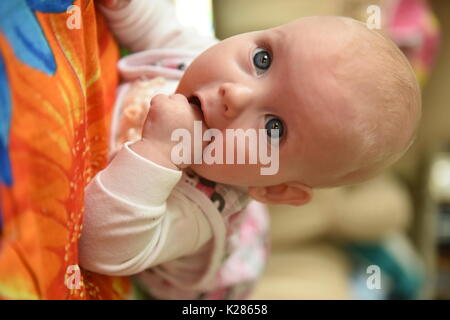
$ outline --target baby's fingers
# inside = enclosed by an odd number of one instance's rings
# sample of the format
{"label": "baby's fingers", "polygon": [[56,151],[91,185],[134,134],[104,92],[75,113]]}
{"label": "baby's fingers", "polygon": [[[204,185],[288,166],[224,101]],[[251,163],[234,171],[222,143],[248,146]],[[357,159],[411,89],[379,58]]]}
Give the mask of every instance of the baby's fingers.
{"label": "baby's fingers", "polygon": [[174,101],[181,102],[179,103],[184,103],[188,104],[188,100],[187,99],[184,95],[180,94],[176,93],[178,94],[173,94],[168,97]]}

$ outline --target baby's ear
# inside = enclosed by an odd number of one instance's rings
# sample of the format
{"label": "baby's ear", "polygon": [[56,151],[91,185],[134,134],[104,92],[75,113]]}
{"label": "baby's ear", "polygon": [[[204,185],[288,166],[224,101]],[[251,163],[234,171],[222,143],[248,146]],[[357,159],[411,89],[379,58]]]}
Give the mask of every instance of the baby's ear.
{"label": "baby's ear", "polygon": [[251,197],[256,200],[268,204],[282,204],[298,206],[306,204],[312,199],[313,193],[312,188],[301,183],[297,182],[288,182],[273,186],[261,187],[248,187],[248,192]]}

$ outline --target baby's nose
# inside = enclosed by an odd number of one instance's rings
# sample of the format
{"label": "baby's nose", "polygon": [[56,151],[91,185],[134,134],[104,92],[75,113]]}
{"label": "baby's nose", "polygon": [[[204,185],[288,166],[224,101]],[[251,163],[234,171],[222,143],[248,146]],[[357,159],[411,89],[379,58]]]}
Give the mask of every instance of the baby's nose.
{"label": "baby's nose", "polygon": [[241,110],[250,104],[251,100],[252,93],[251,89],[242,84],[232,83],[224,83],[220,86],[219,90],[220,98],[221,96],[225,115],[230,117],[234,117],[239,114]]}

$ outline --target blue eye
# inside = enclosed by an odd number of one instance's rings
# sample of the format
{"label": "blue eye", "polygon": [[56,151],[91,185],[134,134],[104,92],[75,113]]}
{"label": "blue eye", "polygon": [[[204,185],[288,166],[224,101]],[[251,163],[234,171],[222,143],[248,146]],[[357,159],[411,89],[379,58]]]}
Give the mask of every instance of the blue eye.
{"label": "blue eye", "polygon": [[266,50],[259,48],[254,51],[256,52],[253,57],[253,63],[256,68],[256,69],[258,75],[264,72],[270,67],[272,58],[269,52]]}
{"label": "blue eye", "polygon": [[[265,128],[267,132],[268,137],[272,139],[279,139],[284,135],[284,131],[285,131],[283,122],[279,119],[273,116],[269,116],[267,121],[265,125]],[[276,131],[271,131],[274,130]]]}

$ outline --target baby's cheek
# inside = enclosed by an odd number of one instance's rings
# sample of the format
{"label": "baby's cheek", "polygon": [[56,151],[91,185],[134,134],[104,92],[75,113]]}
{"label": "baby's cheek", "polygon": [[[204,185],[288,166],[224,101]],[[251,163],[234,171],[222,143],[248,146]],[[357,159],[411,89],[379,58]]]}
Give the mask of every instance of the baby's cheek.
{"label": "baby's cheek", "polygon": [[229,165],[234,164],[256,163],[255,161],[257,157],[253,157],[257,154],[257,141],[249,142],[249,139],[245,137],[240,137],[239,134],[234,135],[223,132],[223,162],[229,164]]}
{"label": "baby's cheek", "polygon": [[226,164],[217,164],[215,163],[211,164],[201,163],[203,164],[192,165],[191,168],[199,175],[209,180],[221,183],[233,185],[249,185],[249,183],[253,178],[250,172],[245,169],[246,165]]}

